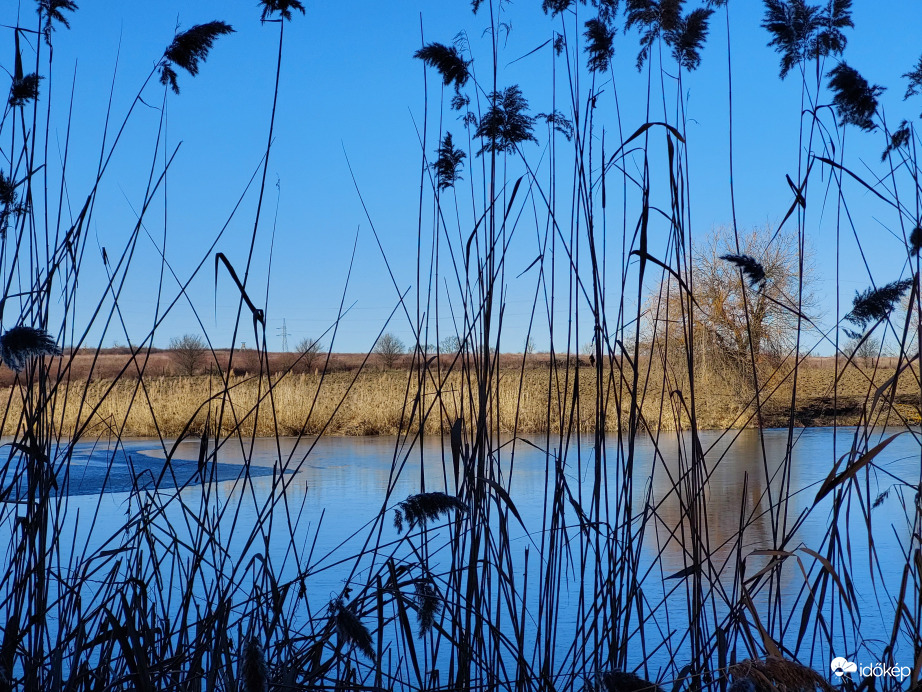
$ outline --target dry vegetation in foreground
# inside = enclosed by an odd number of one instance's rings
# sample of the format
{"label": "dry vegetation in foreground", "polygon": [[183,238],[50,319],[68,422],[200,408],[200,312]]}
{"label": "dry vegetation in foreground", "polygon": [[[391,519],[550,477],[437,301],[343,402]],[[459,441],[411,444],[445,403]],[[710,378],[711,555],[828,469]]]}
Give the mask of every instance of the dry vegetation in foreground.
{"label": "dry vegetation in foreground", "polygon": [[[421,400],[426,414],[426,434],[447,433],[453,420],[468,413],[462,409],[462,376],[443,355],[441,369],[432,361],[420,396],[417,373],[411,376],[409,356],[402,356],[396,367],[388,370],[373,360],[360,367],[365,357],[357,354],[333,354],[325,375],[317,367],[306,373],[292,354],[272,354],[270,378],[248,374],[244,358],[229,379],[231,410],[224,418],[223,435],[235,428],[259,436],[310,434],[359,435],[388,435],[406,432],[415,401]],[[172,437],[203,432],[209,410],[219,405],[223,384],[217,375],[202,374],[191,377],[174,374],[168,353],[152,353],[140,379],[141,362],[132,363],[127,353],[108,352],[99,357],[93,372],[76,355],[68,386],[61,386],[59,396],[65,403],[56,411],[63,429],[76,429],[78,423],[88,425],[88,432],[146,437],[160,435]],[[523,369],[522,355],[502,355],[497,377],[498,429],[504,433],[576,432],[591,433],[596,425],[595,397],[598,372],[585,357],[552,360],[545,354],[527,355]],[[796,426],[851,425],[865,422],[876,393],[895,373],[895,359],[881,359],[876,369],[872,362],[849,363],[843,372],[844,358],[840,358],[838,385],[834,358],[809,358],[800,366],[793,419]],[[698,428],[715,429],[755,426],[758,422],[751,387],[740,386],[740,379],[701,368],[696,373],[695,402]],[[639,401],[648,430],[672,430],[689,425],[683,402],[689,396],[686,384],[681,397],[675,391],[664,402],[661,366],[643,363]],[[884,388],[871,414],[872,424],[918,423],[921,419],[918,392],[918,371],[904,372],[890,406],[891,389]],[[766,368],[760,375],[763,425],[782,428],[790,422],[792,376]],[[608,432],[628,424],[632,373],[626,369],[604,367],[603,391]],[[2,433],[11,434],[18,420],[20,396],[10,396],[10,384],[2,392],[11,405]],[[225,366],[227,353],[216,352],[216,361]],[[111,375],[124,369],[125,375],[114,382]],[[572,406],[574,391],[578,391],[578,406]],[[497,412],[490,411],[495,427]]]}

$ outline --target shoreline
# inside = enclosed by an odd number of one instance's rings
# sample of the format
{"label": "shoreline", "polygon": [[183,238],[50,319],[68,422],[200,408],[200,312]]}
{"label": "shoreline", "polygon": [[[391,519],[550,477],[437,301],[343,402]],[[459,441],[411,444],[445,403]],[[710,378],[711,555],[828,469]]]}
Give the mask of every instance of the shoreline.
{"label": "shoreline", "polygon": [[[288,373],[259,378],[232,374],[225,391],[222,379],[212,375],[147,377],[136,379],[75,381],[60,385],[52,407],[55,426],[65,438],[83,427],[85,435],[125,438],[171,438],[201,436],[208,424],[211,436],[222,406],[224,411],[220,436],[238,434],[263,438],[321,435],[351,438],[399,434],[418,429],[423,416],[425,434],[447,434],[457,417],[472,418],[462,403],[470,400],[461,374],[432,367],[417,390],[417,372],[402,368],[387,370],[371,368],[359,373],[345,369],[326,373]],[[596,430],[597,370],[587,367],[558,367],[540,362],[523,367],[506,364],[499,368],[492,391],[490,418],[492,430],[505,434],[591,433]],[[894,368],[863,369],[852,366],[838,373],[830,366],[800,368],[793,420],[794,427],[850,426],[869,422],[875,425],[910,425],[922,422],[916,373],[904,368],[895,391],[881,389],[895,373]],[[721,430],[759,427],[754,398],[740,385],[706,372],[695,384],[695,416],[698,430]],[[654,373],[646,390],[635,396],[643,417],[640,426],[655,433],[690,427],[684,397]],[[792,422],[790,373],[767,379],[760,395],[762,428],[786,428]],[[629,374],[605,369],[602,389],[607,433],[626,429],[630,414]],[[22,394],[7,387],[3,394],[12,399],[2,436],[12,435],[19,420]]]}

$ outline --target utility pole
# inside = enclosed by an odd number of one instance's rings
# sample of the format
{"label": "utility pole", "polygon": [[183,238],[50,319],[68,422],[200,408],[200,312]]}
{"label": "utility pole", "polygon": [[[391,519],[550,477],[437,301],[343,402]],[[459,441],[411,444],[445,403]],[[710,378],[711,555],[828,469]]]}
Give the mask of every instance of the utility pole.
{"label": "utility pole", "polygon": [[287,319],[283,318],[283,323],[281,328],[279,329],[281,337],[281,348],[282,352],[288,352],[288,334],[286,320]]}

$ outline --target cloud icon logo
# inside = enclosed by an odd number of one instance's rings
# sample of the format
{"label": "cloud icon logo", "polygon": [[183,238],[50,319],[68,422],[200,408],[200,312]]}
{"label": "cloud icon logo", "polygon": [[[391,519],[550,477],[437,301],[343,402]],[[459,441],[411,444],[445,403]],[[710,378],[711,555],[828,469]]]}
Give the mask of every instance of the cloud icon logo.
{"label": "cloud icon logo", "polygon": [[843,657],[836,657],[831,662],[830,666],[832,671],[836,676],[841,677],[847,673],[857,672],[858,667],[856,663],[849,661]]}

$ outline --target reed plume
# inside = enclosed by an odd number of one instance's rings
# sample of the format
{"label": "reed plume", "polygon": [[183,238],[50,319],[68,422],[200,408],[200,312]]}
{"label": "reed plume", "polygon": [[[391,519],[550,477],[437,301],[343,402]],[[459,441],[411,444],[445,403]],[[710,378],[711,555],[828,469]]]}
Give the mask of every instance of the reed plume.
{"label": "reed plume", "polygon": [[27,361],[36,357],[58,355],[62,352],[56,345],[54,339],[44,330],[21,325],[9,330],[0,337],[0,360],[17,373],[22,371]]}
{"label": "reed plume", "polygon": [[17,198],[15,181],[7,177],[3,171],[0,171],[0,204],[9,207],[15,205]]}
{"label": "reed plume", "polygon": [[922,226],[916,224],[910,235],[910,239],[911,255],[915,257],[919,256],[919,253],[922,248]]}
{"label": "reed plume", "polygon": [[853,68],[848,66],[845,62],[841,62],[828,73],[829,80],[828,87],[834,92],[833,103],[840,117],[840,125],[852,124],[866,131],[872,131],[877,127],[873,121],[873,117],[877,111],[878,105],[877,97],[884,91],[883,87],[876,85],[872,86]]}
{"label": "reed plume", "polygon": [[409,531],[417,524],[425,525],[427,521],[437,519],[453,510],[464,512],[468,509],[466,504],[456,497],[448,495],[442,492],[428,492],[409,496],[403,501],[399,503],[394,515],[394,525],[397,530],[402,533],[406,522]]}
{"label": "reed plume", "polygon": [[486,141],[478,152],[478,156],[486,152],[507,153],[514,152],[517,145],[526,141],[538,142],[533,133],[533,118],[526,114],[528,103],[517,85],[513,85],[500,92],[491,92],[490,97],[490,107],[481,120],[476,129],[475,136]]}
{"label": "reed plume", "polygon": [[23,106],[30,102],[38,99],[39,93],[39,83],[42,78],[37,74],[32,73],[19,77],[14,77],[12,81],[8,102],[11,107],[18,107]]}
{"label": "reed plume", "polygon": [[453,110],[459,111],[469,105],[470,101],[470,97],[464,94],[458,92],[453,95],[451,100],[450,105]]}
{"label": "reed plume", "polygon": [[847,40],[843,32],[845,28],[854,26],[851,19],[851,0],[833,0],[825,7],[810,5],[803,0],[765,0],[766,10],[762,25],[773,36],[768,45],[781,54],[780,78],[784,79],[793,67],[802,61],[840,54],[845,50]]}
{"label": "reed plume", "polygon": [[889,496],[890,490],[888,489],[879,494],[875,499],[872,504],[872,508],[877,508],[881,506],[886,500]]}
{"label": "reed plume", "polygon": [[45,16],[45,22],[42,29],[46,42],[50,45],[50,40],[51,34],[54,30],[54,22],[60,23],[67,28],[71,28],[69,22],[63,11],[75,12],[78,8],[77,4],[72,0],[39,0],[38,14]]}
{"label": "reed plume", "polygon": [[922,90],[922,57],[920,57],[915,67],[901,76],[907,78],[908,82],[907,88],[903,98],[905,100],[921,92]]}
{"label": "reed plume", "polygon": [[672,46],[673,56],[681,66],[690,71],[697,69],[701,61],[700,52],[703,48],[709,29],[709,20],[714,10],[699,8],[678,19],[675,28],[665,33],[664,38],[668,44]]}
{"label": "reed plume", "polygon": [[855,27],[851,17],[852,0],[831,0],[825,6],[821,7],[819,14],[819,26],[813,46],[813,58],[831,55],[840,55],[844,52],[847,42],[843,29]]}
{"label": "reed plume", "polygon": [[454,85],[457,90],[464,86],[469,78],[468,66],[469,62],[465,61],[456,46],[447,46],[441,43],[435,42],[426,45],[414,53],[414,57],[420,59],[428,66],[435,68],[442,76],[444,85]]}
{"label": "reed plume", "polygon": [[431,629],[443,606],[442,598],[431,579],[427,577],[418,579],[415,583],[415,603],[417,607],[417,620],[419,627],[419,636],[424,637]]}
{"label": "reed plume", "polygon": [[266,20],[273,14],[278,13],[281,18],[288,21],[292,21],[292,10],[299,11],[303,16],[306,11],[300,0],[260,0],[260,4],[263,8],[261,17],[262,21]]}
{"label": "reed plume", "polygon": [[641,49],[638,55],[636,64],[639,71],[648,57],[656,39],[662,37],[666,44],[671,47],[673,56],[679,64],[689,70],[695,70],[700,63],[700,52],[707,37],[710,17],[713,12],[711,9],[699,8],[684,16],[681,11],[685,0],[628,0],[626,10],[626,30],[636,27],[642,31],[640,41]]}
{"label": "reed plume", "polygon": [[554,130],[562,134],[567,141],[572,141],[574,133],[574,127],[572,121],[564,116],[560,111],[556,110],[549,114],[539,113],[536,117],[540,119],[544,119]]}
{"label": "reed plume", "polygon": [[780,78],[784,79],[793,67],[805,57],[808,51],[812,35],[818,27],[818,8],[807,4],[802,0],[793,0],[789,3],[781,0],[766,0],[766,13],[762,25],[773,36],[768,46],[773,47],[781,54]]}
{"label": "reed plume", "polygon": [[585,36],[587,40],[585,52],[589,54],[588,69],[592,72],[604,72],[608,69],[611,59],[614,54],[614,44],[615,28],[596,18],[592,18],[585,23]]}
{"label": "reed plume", "polygon": [[881,157],[881,162],[885,161],[890,154],[896,150],[907,146],[911,137],[911,130],[908,120],[903,120],[897,130],[892,133],[888,144]]}
{"label": "reed plume", "polygon": [[329,608],[333,619],[336,631],[341,643],[347,646],[352,646],[356,648],[369,659],[374,660],[375,656],[372,644],[372,636],[367,628],[355,612],[353,604],[345,604],[341,596],[332,601]]}
{"label": "reed plume", "polygon": [[245,644],[242,668],[243,688],[244,692],[266,692],[268,687],[267,682],[267,669],[263,652],[255,638],[250,637]]}
{"label": "reed plume", "polygon": [[625,29],[629,30],[636,27],[641,31],[640,43],[641,49],[638,54],[636,64],[638,71],[642,68],[644,63],[649,55],[655,41],[659,37],[665,32],[673,31],[678,26],[680,19],[680,13],[683,0],[627,0]]}
{"label": "reed plume", "polygon": [[0,238],[2,238],[9,226],[10,215],[22,210],[16,204],[16,182],[6,176],[4,172],[0,170],[0,203],[3,207],[0,211]]}
{"label": "reed plume", "polygon": [[719,258],[732,263],[742,270],[745,276],[748,278],[750,286],[754,288],[759,284],[765,281],[766,275],[763,265],[749,255],[743,254],[738,255],[732,254],[725,254]]}
{"label": "reed plume", "polygon": [[542,8],[545,14],[550,13],[552,17],[567,10],[573,0],[543,0],[542,4]]}
{"label": "reed plume", "polygon": [[844,318],[850,322],[859,326],[863,329],[870,323],[885,319],[895,307],[897,303],[903,295],[912,285],[914,279],[905,279],[892,282],[879,288],[868,288],[863,292],[857,293],[853,301],[853,310]]}
{"label": "reed plume", "polygon": [[442,190],[454,186],[455,182],[461,179],[460,170],[463,166],[463,160],[466,156],[465,152],[454,147],[451,133],[447,132],[437,151],[437,159],[432,166],[435,171],[438,189]]}
{"label": "reed plume", "polygon": [[[592,0],[592,6],[596,8],[600,19],[607,23],[612,21],[618,10],[620,0]],[[569,9],[574,0],[543,0],[542,5],[542,9],[545,14],[549,14],[553,17]],[[587,0],[580,0],[580,4],[587,5]]]}
{"label": "reed plume", "polygon": [[183,68],[193,76],[198,74],[200,62],[205,61],[217,37],[234,32],[233,28],[228,24],[222,21],[213,21],[205,24],[197,25],[175,36],[173,41],[164,52],[164,59],[161,65],[161,75],[160,82],[165,85],[169,84],[176,95],[180,92],[177,80],[178,76],[173,65]]}

